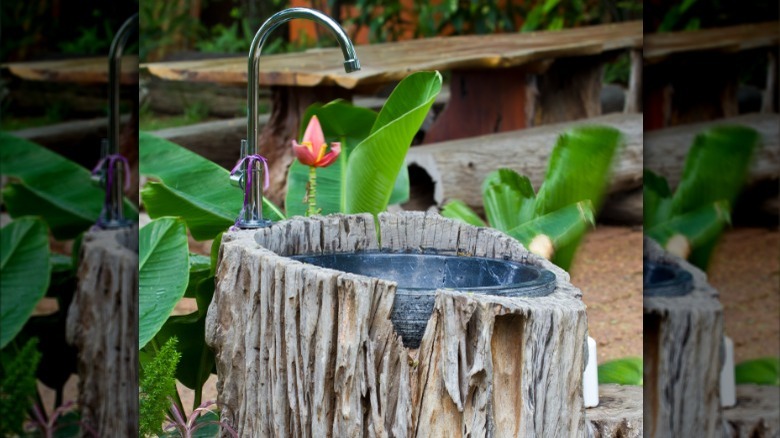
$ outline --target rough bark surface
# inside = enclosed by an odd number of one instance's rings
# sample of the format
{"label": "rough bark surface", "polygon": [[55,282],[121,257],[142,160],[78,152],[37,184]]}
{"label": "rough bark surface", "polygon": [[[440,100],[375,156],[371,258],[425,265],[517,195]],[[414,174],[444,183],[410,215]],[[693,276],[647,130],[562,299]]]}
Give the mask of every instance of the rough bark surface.
{"label": "rough bark surface", "polygon": [[588,426],[588,438],[639,438],[643,436],[643,386],[627,386],[608,384],[599,386],[599,406],[585,410]]}
{"label": "rough bark surface", "polygon": [[516,131],[445,142],[411,148],[406,159],[407,164],[422,167],[434,182],[434,199],[439,206],[450,200],[458,199],[473,207],[482,207],[482,197],[479,188],[486,176],[497,168],[504,167],[513,169],[530,178],[535,190],[540,187],[546,173],[548,161],[559,135],[571,127],[584,124],[601,124],[614,127],[624,133],[626,144],[616,161],[609,192],[619,192],[641,187],[643,159],[642,114],[612,114],[580,121],[548,125]]}
{"label": "rough bark surface", "polygon": [[102,437],[134,437],[138,435],[138,339],[137,335],[138,317],[137,311],[138,289],[138,227],[131,227],[126,229],[93,231],[84,235],[81,250],[81,262],[78,272],[78,287],[68,312],[66,333],[68,341],[78,349],[79,393],[79,402],[82,418]]}
{"label": "rough bark surface", "polygon": [[737,385],[737,406],[723,410],[723,436],[737,438],[775,438],[780,436],[780,388],[775,386]]}
{"label": "rough bark surface", "polygon": [[[584,436],[586,428],[581,383],[585,360],[586,314],[580,291],[571,285],[567,273],[527,251],[519,243],[497,231],[460,224],[437,215],[418,212],[379,215],[379,240],[372,215],[333,216],[291,219],[261,230],[229,232],[224,235],[216,277],[216,289],[206,322],[206,336],[217,357],[219,402],[223,419],[237,429],[241,437],[290,436],[420,436]],[[443,290],[438,290],[435,305],[419,350],[407,350],[393,329],[390,317],[396,289],[396,283],[302,264],[286,255],[380,250],[415,251],[435,249],[440,253],[502,258],[543,266],[556,274],[556,291],[543,298],[505,298]]]}
{"label": "rough bark surface", "polygon": [[644,321],[644,425],[648,437],[690,436],[715,437],[720,433],[720,417],[719,380],[722,356],[723,322],[722,307],[717,298],[717,292],[707,284],[705,274],[686,262],[665,252],[653,240],[645,239],[644,245],[645,257],[649,260],[674,263],[681,266],[693,275],[694,287],[690,294],[680,297],[644,297],[643,305]]}

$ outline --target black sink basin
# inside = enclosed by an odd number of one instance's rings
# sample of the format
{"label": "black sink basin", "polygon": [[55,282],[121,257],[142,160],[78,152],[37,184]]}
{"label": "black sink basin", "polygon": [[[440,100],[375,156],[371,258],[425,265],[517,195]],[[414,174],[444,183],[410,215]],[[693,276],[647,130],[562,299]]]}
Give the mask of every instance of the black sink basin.
{"label": "black sink basin", "polygon": [[689,294],[693,288],[693,279],[691,274],[677,265],[665,263],[658,263],[645,260],[643,264],[643,296],[650,296],[668,297],[683,296]]}
{"label": "black sink basin", "polygon": [[397,333],[402,336],[404,345],[410,348],[418,348],[434,305],[436,289],[452,289],[467,292],[513,297],[535,297],[549,295],[555,288],[555,275],[548,270],[515,262],[495,259],[428,254],[366,252],[336,254],[293,256],[292,259],[322,267],[396,282],[398,286],[391,318]]}

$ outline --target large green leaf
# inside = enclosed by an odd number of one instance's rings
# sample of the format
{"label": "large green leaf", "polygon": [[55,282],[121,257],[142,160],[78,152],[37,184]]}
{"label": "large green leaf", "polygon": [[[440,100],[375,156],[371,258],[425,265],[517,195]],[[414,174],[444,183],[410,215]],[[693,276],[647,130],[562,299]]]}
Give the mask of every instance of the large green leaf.
{"label": "large green leaf", "polygon": [[724,200],[733,205],[745,182],[753,154],[757,148],[760,140],[759,134],[751,128],[740,126],[717,126],[697,135],[687,157],[682,177],[673,197],[672,206],[672,214],[687,213],[714,202]]}
{"label": "large green leaf", "polygon": [[[218,165],[187,149],[143,131],[139,136],[140,173],[157,179],[161,182],[148,182],[141,191],[142,198],[147,211],[152,218],[167,216],[180,216],[185,220],[194,238],[200,240],[211,239],[234,223],[242,207],[243,198],[242,191],[232,186],[229,180],[229,172]],[[264,215],[272,220],[278,220],[283,218],[280,211],[264,198]]]}
{"label": "large green leaf", "polygon": [[666,179],[656,174],[649,170],[645,169],[643,177],[643,224],[645,228],[651,228],[658,224],[668,220],[671,213],[671,193]]}
{"label": "large green leaf", "polygon": [[[535,207],[535,215],[540,216],[554,211],[576,202],[590,200],[596,213],[600,208],[611,174],[612,165],[622,144],[622,135],[617,129],[604,126],[582,126],[571,129],[560,136],[552,153],[544,181],[537,195]],[[576,250],[581,239],[557,250],[554,262],[565,269],[571,265]]]}
{"label": "large green leaf", "polygon": [[27,321],[39,300],[44,296],[49,285],[51,268],[47,226],[38,218],[20,218],[11,222],[0,230],[0,302],[0,348],[5,347],[19,332]]}
{"label": "large green leaf", "polygon": [[643,385],[643,365],[642,358],[634,357],[628,357],[606,362],[598,366],[598,378],[599,384],[614,384],[639,386]]}
{"label": "large green leaf", "polygon": [[488,225],[480,218],[478,214],[462,201],[458,200],[453,200],[444,205],[441,211],[441,215],[448,218],[458,220],[462,222],[476,226],[483,227]]}
{"label": "large green leaf", "polygon": [[[19,180],[8,184],[3,191],[3,200],[11,216],[16,217],[28,215],[41,217],[48,225],[56,239],[71,239],[94,224],[100,215],[105,196],[104,190],[92,182],[90,173],[87,169],[38,144],[0,132],[0,162],[2,162],[2,174]],[[137,212],[132,204],[125,200],[125,215],[131,218],[137,217]]]}
{"label": "large green leaf", "polygon": [[534,193],[530,180],[510,169],[500,169],[489,174],[483,182],[482,189],[484,206],[487,219],[492,227],[504,232],[515,228],[531,219],[534,211]]}
{"label": "large green leaf", "polygon": [[[556,255],[560,250],[577,242],[585,232],[594,222],[594,215],[591,203],[586,200],[565,207],[553,212],[524,223],[508,231],[507,234],[513,237],[528,247],[537,236],[543,235],[549,237]],[[558,264],[554,255],[552,260]],[[568,269],[567,265],[564,269]]]}
{"label": "large green leaf", "polygon": [[735,379],[737,384],[748,384],[769,385],[780,386],[780,358],[776,357],[767,357],[746,361],[736,365],[735,370]]}
{"label": "large green leaf", "polygon": [[379,114],[371,130],[371,134],[354,149],[348,161],[346,175],[346,213],[362,213],[366,212],[376,214],[386,209],[399,173],[404,165],[404,160],[412,141],[440,90],[442,83],[441,75],[437,72],[418,72],[410,75],[400,82],[386,102]]}
{"label": "large green leaf", "polygon": [[688,213],[675,216],[668,221],[659,224],[645,232],[665,248],[670,239],[675,236],[680,235],[685,237],[690,248],[697,248],[715,241],[726,225],[730,224],[730,210],[726,201],[722,201],[709,204]]}
{"label": "large green leaf", "polygon": [[188,244],[185,223],[179,218],[161,218],[151,222],[139,230],[139,348],[145,346],[161,328],[176,305],[183,296],[188,285],[189,269]]}

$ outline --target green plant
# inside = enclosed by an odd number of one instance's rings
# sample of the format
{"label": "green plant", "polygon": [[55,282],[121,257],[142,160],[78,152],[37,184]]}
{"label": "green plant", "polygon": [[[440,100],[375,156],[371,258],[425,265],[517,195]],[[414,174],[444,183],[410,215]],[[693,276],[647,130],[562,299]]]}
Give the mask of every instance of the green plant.
{"label": "green plant", "polygon": [[687,156],[682,176],[676,191],[672,193],[666,180],[647,169],[644,173],[644,223],[646,234],[655,240],[668,251],[687,259],[700,268],[706,270],[713,250],[723,230],[730,222],[730,212],[746,180],[752,158],[760,142],[759,134],[753,129],[740,126],[719,126],[707,130],[697,135]]}
{"label": "green plant", "polygon": [[[551,259],[555,263],[565,269],[569,268],[576,250],[588,226],[594,223],[594,213],[601,205],[610,175],[612,164],[622,143],[621,134],[613,128],[594,126],[577,127],[560,135],[550,158],[544,182],[535,196],[529,179],[510,169],[499,169],[488,175],[482,185],[483,203],[489,225],[517,239],[532,251]],[[454,200],[445,204],[441,215],[479,226],[487,225],[479,216],[462,202]]]}
{"label": "green plant", "polygon": [[12,357],[7,358],[3,354],[2,367],[2,379],[0,383],[0,436],[10,436],[14,434],[23,435],[23,425],[26,412],[32,407],[34,398],[37,394],[35,372],[42,355],[37,351],[38,340],[33,338],[26,342],[22,348]]}
{"label": "green plant", "polygon": [[174,376],[181,356],[177,349],[177,338],[170,338],[156,353],[154,357],[143,365],[139,391],[139,434],[144,437],[149,435],[156,436],[162,433],[163,424],[166,418],[166,414],[169,407],[169,397],[176,393],[175,380]]}
{"label": "green plant", "polygon": [[189,416],[185,416],[184,412],[180,411],[175,403],[171,403],[170,414],[166,416],[170,424],[164,429],[167,431],[176,431],[181,438],[189,438],[194,437],[195,432],[202,429],[202,435],[209,436],[217,436],[220,428],[228,432],[231,436],[237,438],[238,436],[235,430],[226,423],[220,420],[217,413],[208,408],[216,403],[212,401],[206,401],[196,408]]}
{"label": "green plant", "polygon": [[737,384],[748,384],[767,385],[780,386],[780,358],[776,357],[767,357],[745,361],[735,366],[735,380]]}
{"label": "green plant", "polygon": [[606,362],[598,366],[598,380],[599,384],[613,384],[643,386],[643,362],[642,358],[636,357],[627,357]]}

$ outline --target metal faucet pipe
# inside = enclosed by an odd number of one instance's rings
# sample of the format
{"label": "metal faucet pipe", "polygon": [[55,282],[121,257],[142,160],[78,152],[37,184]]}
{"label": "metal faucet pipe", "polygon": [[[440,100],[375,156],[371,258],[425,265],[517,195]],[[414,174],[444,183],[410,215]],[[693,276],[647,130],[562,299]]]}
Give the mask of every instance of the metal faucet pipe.
{"label": "metal faucet pipe", "polygon": [[[353,45],[346,33],[336,21],[319,11],[306,8],[290,8],[279,12],[270,17],[260,28],[253,39],[248,58],[248,79],[247,102],[248,109],[247,140],[242,142],[241,151],[241,159],[258,154],[260,134],[258,124],[260,57],[262,48],[270,33],[281,25],[293,19],[299,18],[314,21],[328,28],[337,40],[343,54],[345,71],[348,73],[360,70],[360,64]],[[266,226],[271,222],[263,219],[262,210],[263,185],[258,183],[248,188],[244,182],[248,170],[253,172],[253,181],[257,182],[262,181],[261,174],[263,169],[257,160],[245,160],[241,165],[241,170],[234,173],[231,177],[232,182],[245,190],[245,204],[236,224],[240,228],[256,228]]]}

